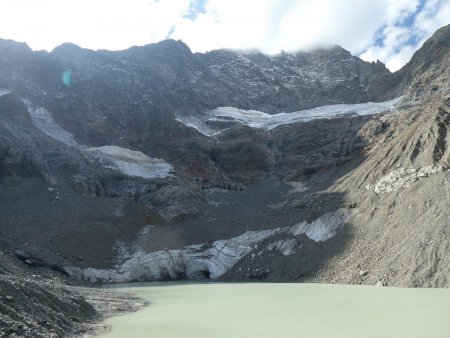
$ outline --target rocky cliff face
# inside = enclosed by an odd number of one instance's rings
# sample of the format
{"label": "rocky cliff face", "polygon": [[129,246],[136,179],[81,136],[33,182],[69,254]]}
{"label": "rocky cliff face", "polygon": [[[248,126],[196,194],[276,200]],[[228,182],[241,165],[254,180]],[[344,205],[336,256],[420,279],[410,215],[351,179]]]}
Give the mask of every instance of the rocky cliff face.
{"label": "rocky cliff face", "polygon": [[432,38],[428,40],[420,50],[416,52],[410,62],[404,67],[400,73],[409,87],[406,91],[407,97],[411,100],[415,100],[429,104],[444,97],[448,97],[449,93],[448,78],[448,74],[450,67],[449,53],[450,43],[448,39],[450,32],[450,26],[445,26],[437,31]]}
{"label": "rocky cliff face", "polygon": [[22,266],[18,259],[0,251],[0,335],[7,337],[71,337],[90,336],[103,333],[108,329],[104,324],[97,323],[106,317],[136,310],[146,304],[134,295],[68,286],[68,281],[61,278],[60,274],[42,269],[35,268],[34,274],[30,274],[27,268]]}
{"label": "rocky cliff face", "polygon": [[445,228],[449,223],[449,83],[449,26],[438,31],[401,71],[392,74],[380,63],[366,63],[339,47],[267,57],[260,53],[223,50],[194,55],[184,43],[171,40],[118,52],[85,50],[67,43],[50,52],[32,52],[26,45],[0,40],[0,247],[5,252],[25,252],[29,259],[23,259],[25,265],[56,270],[78,280],[107,282],[186,278],[218,278],[226,280],[263,279],[274,281],[313,281],[405,285],[448,286],[448,240]]}
{"label": "rocky cliff face", "polygon": [[[255,52],[250,53],[228,50],[218,50],[203,54],[193,54],[182,41],[167,40],[159,43],[116,52],[86,50],[71,44],[63,44],[50,53],[42,52],[33,52],[25,45],[3,40],[1,46],[3,57],[1,61],[2,75],[0,85],[28,94],[32,92],[37,96],[52,96],[70,93],[92,104],[107,99],[109,108],[114,108],[114,103],[125,105],[135,101],[141,104],[151,101],[148,112],[183,113],[198,113],[220,106],[236,106],[240,108],[261,110],[270,113],[286,112],[311,108],[328,104],[364,102],[381,94],[373,92],[372,87],[378,78],[389,73],[382,63],[366,63],[338,46],[330,49],[321,49],[313,52],[283,53],[274,57]],[[67,91],[60,79],[64,70],[72,70],[71,90]]]}

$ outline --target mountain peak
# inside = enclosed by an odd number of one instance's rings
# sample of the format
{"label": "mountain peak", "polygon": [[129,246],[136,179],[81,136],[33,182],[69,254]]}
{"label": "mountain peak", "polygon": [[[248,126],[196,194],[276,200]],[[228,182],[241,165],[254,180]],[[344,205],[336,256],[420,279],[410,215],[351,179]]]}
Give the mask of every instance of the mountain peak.
{"label": "mountain peak", "polygon": [[23,42],[18,42],[13,40],[7,39],[1,39],[0,37],[0,50],[7,50],[11,52],[24,52],[29,53],[33,52],[31,48],[29,47],[27,43]]}
{"label": "mountain peak", "polygon": [[181,40],[167,39],[154,43],[148,44],[141,46],[133,46],[127,49],[119,52],[133,53],[139,51],[139,52],[156,51],[163,51],[161,50],[172,52],[179,52],[193,54],[187,44],[186,44]]}
{"label": "mountain peak", "polygon": [[408,99],[413,100],[423,99],[432,100],[437,94],[440,96],[450,94],[450,86],[448,82],[448,72],[450,68],[450,24],[436,31],[423,45],[418,51],[416,51],[411,59],[398,73],[409,87],[406,94]]}
{"label": "mountain peak", "polygon": [[61,54],[59,55],[68,54],[77,54],[84,51],[92,51],[88,49],[85,49],[73,43],[67,42],[66,42],[54,48],[51,52],[53,54]]}

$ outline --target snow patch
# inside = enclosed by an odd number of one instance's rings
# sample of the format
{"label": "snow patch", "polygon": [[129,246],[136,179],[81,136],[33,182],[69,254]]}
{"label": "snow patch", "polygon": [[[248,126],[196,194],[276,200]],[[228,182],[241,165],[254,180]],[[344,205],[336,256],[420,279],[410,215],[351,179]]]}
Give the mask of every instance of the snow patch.
{"label": "snow patch", "polygon": [[79,147],[78,143],[74,139],[73,135],[65,130],[56,123],[51,114],[51,113],[44,108],[40,107],[36,107],[32,106],[31,102],[27,100],[23,100],[27,107],[31,118],[34,125],[44,133],[50,137],[67,145],[73,147]]}
{"label": "snow patch", "polygon": [[176,121],[180,122],[186,126],[190,128],[192,128],[196,130],[200,133],[207,136],[211,137],[215,135],[217,132],[208,126],[207,125],[203,120],[197,117],[191,116],[187,117],[180,117],[176,118]]}
{"label": "snow patch", "polygon": [[115,146],[103,146],[99,147],[92,147],[84,149],[84,151],[88,152],[99,159],[104,167],[113,169],[129,176],[132,176],[146,178],[164,178],[170,176],[173,171],[173,167],[168,163],[161,159],[156,158],[152,158],[139,151],[135,151]]}
{"label": "snow patch", "polygon": [[307,191],[309,188],[307,187],[305,183],[301,182],[293,181],[289,181],[286,183],[292,187],[288,192],[287,194],[290,195]]}

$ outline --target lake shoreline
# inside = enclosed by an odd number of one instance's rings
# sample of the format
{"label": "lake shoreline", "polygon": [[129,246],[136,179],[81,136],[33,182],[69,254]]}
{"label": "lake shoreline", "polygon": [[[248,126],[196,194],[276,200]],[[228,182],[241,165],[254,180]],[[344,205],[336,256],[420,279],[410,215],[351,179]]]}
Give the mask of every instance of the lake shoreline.
{"label": "lake shoreline", "polygon": [[117,290],[113,290],[113,288],[81,287],[77,286],[67,287],[72,292],[84,298],[87,302],[93,306],[98,313],[98,317],[92,322],[81,323],[83,334],[76,337],[84,338],[104,335],[110,331],[111,329],[110,325],[105,324],[105,320],[114,317],[129,314],[137,311],[149,305],[151,302],[141,298],[131,292],[125,292]]}

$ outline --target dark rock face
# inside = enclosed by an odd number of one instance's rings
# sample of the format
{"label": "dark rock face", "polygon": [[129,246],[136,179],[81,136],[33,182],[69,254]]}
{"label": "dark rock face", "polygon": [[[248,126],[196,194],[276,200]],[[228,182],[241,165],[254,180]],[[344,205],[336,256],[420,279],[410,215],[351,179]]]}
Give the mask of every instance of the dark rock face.
{"label": "dark rock face", "polygon": [[[193,54],[185,44],[180,41],[167,40],[159,43],[116,52],[85,50],[70,44],[61,45],[51,53],[33,53],[27,46],[8,41],[2,41],[1,49],[4,56],[0,63],[2,85],[12,89],[24,91],[22,80],[26,79],[32,83],[26,90],[34,91],[36,96],[46,94],[50,96],[74,94],[91,106],[107,100],[109,110],[117,105],[152,103],[146,107],[151,112],[178,113],[198,113],[220,106],[237,106],[244,109],[254,109],[273,113],[306,109],[327,104],[364,102],[376,97],[380,93],[371,93],[371,84],[379,77],[390,73],[381,63],[366,63],[340,47],[318,50],[313,52],[285,53],[271,57],[260,53],[245,53],[229,50],[218,50],[203,54]],[[71,90],[66,89],[61,81],[62,71],[72,69],[73,83]],[[28,67],[17,66],[26,62]]]}
{"label": "dark rock face", "polygon": [[[367,63],[339,47],[307,53],[283,54],[271,57],[258,53],[247,54],[226,50],[219,50],[204,54],[193,54],[183,42],[171,40],[118,52],[84,50],[72,44],[63,44],[51,53],[33,52],[25,45],[3,40],[0,46],[3,57],[0,61],[0,85],[47,108],[59,124],[74,135],[76,141],[93,146],[112,144],[136,150],[162,158],[175,165],[178,175],[200,182],[200,186],[234,186],[260,180],[273,167],[274,155],[265,145],[264,137],[251,130],[227,132],[218,144],[174,120],[175,115],[203,114],[206,110],[222,106],[236,106],[242,108],[257,109],[273,113],[303,109],[327,104],[365,102],[379,94],[370,90],[378,78],[390,74],[383,65]],[[89,183],[75,183],[76,188],[101,194],[99,183]],[[65,70],[71,70],[73,78],[71,87],[64,85],[61,79]]]}
{"label": "dark rock face", "polygon": [[[381,177],[398,164],[424,166],[439,164],[444,167],[448,161],[448,105],[449,27],[445,27],[436,33],[402,70],[392,74],[380,63],[366,63],[338,46],[313,52],[285,53],[275,56],[224,50],[194,55],[183,42],[170,40],[117,52],[87,50],[66,43],[51,52],[33,52],[24,44],[0,39],[0,248],[8,251],[25,250],[43,266],[51,267],[66,266],[110,268],[137,247],[149,251],[214,241],[231,236],[237,236],[250,229],[264,230],[305,220],[311,221],[326,213],[342,208],[356,209],[359,200],[368,197],[361,192],[372,176],[357,169],[370,162],[371,171]],[[429,136],[415,132],[417,110],[408,111],[410,118],[389,119],[379,115],[322,119],[280,126],[271,130],[253,128],[233,121],[219,121],[225,128],[211,138],[175,119],[180,116],[201,118],[211,110],[223,106],[260,110],[270,114],[294,111],[331,104],[387,100],[403,94],[408,105],[426,104],[435,101],[442,105],[432,117],[435,122],[429,129]],[[86,148],[113,145],[164,160],[174,167],[173,175],[162,178],[146,178],[124,174],[100,158],[86,155]],[[302,265],[291,279],[288,272],[291,262],[271,267],[272,274],[263,266],[252,275],[271,280],[300,280],[307,275],[311,278],[328,259],[343,252],[351,236],[344,232],[333,242],[317,245],[309,240],[304,241]],[[35,126],[22,99],[28,99],[35,107],[45,107],[60,127],[73,135],[73,144],[68,145],[48,136]],[[405,145],[405,149],[375,152],[393,135]],[[306,184],[309,190],[295,190],[292,194],[285,183],[290,181]],[[73,81],[63,84],[62,75],[70,69]],[[335,182],[346,181],[345,189],[338,190]],[[414,148],[404,141],[414,134]],[[406,130],[402,123],[406,121],[414,126]],[[285,261],[279,254],[273,262]],[[245,276],[234,270],[237,279]],[[3,95],[3,88],[11,92]],[[141,234],[148,230],[152,235]]]}
{"label": "dark rock face", "polygon": [[448,84],[448,74],[450,67],[450,44],[449,40],[450,32],[450,26],[448,25],[437,30],[430,39],[428,39],[420,49],[416,51],[410,61],[401,70],[389,75],[381,75],[381,80],[377,82],[381,86],[380,91],[382,98],[391,97],[390,95],[396,95],[405,94],[407,100],[429,104],[450,94]]}
{"label": "dark rock face", "polygon": [[448,75],[450,68],[450,43],[449,39],[450,33],[450,26],[445,26],[437,31],[423,46],[423,47],[414,54],[411,60],[400,72],[404,80],[409,86],[406,92],[407,97],[411,100],[420,100],[424,98],[428,99],[426,103],[434,102],[432,101],[450,95],[448,84]]}
{"label": "dark rock face", "polygon": [[269,113],[286,112],[311,108],[331,104],[365,102],[376,97],[375,93],[370,92],[372,83],[378,76],[390,73],[382,64],[367,63],[356,57],[340,47],[336,47],[329,49],[323,49],[312,52],[284,53],[272,57],[259,53],[242,54],[242,53],[224,50],[213,51],[205,54],[198,54],[198,57],[215,76],[229,88],[236,90],[226,98],[226,102],[220,105],[237,106],[244,109],[252,109],[264,111]]}

